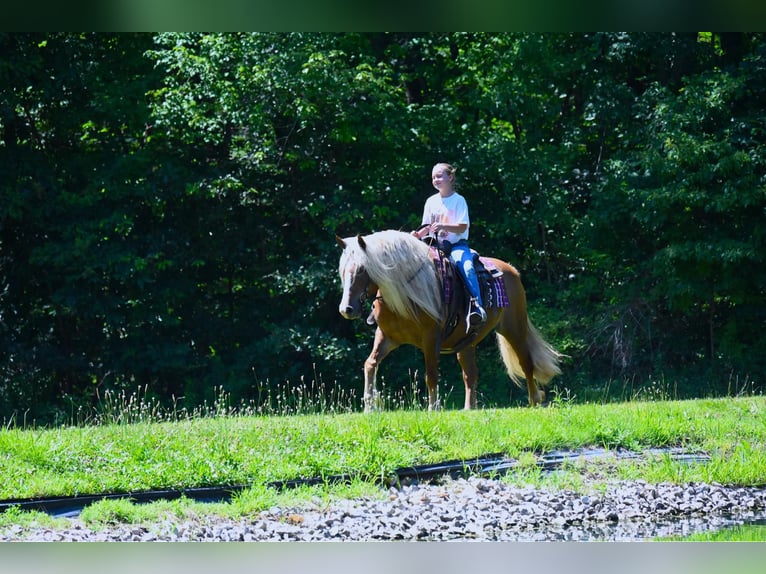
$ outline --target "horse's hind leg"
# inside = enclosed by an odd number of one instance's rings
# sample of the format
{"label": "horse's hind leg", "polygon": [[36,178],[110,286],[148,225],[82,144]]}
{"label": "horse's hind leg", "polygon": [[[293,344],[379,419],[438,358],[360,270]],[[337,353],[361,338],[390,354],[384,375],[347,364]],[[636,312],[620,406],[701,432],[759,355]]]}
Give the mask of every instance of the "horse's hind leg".
{"label": "horse's hind leg", "polygon": [[476,351],[474,346],[470,346],[457,353],[457,358],[462,370],[465,389],[465,396],[464,409],[468,410],[476,408],[477,402],[476,392],[478,377],[478,371],[476,363]]}
{"label": "horse's hind leg", "polygon": [[387,355],[399,345],[388,339],[379,327],[376,331],[372,350],[364,365],[365,383],[363,400],[365,412],[370,412],[376,409],[377,392],[376,387],[376,379],[378,366]]}
{"label": "horse's hind leg", "polygon": [[545,400],[545,392],[536,384],[532,359],[527,350],[527,360],[522,362],[522,367],[524,370],[528,394],[529,405],[534,406],[542,404]]}

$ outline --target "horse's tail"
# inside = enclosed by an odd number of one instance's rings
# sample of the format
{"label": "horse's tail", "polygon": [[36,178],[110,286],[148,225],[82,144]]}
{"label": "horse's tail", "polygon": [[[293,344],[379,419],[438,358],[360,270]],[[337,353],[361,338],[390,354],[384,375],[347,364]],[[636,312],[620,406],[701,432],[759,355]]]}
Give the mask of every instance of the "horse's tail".
{"label": "horse's tail", "polygon": [[[552,378],[562,373],[559,364],[562,355],[546,342],[531,322],[527,318],[527,349],[531,360],[535,378],[542,385],[547,385]],[[522,387],[521,378],[525,376],[519,356],[506,337],[498,333],[497,340],[500,353],[508,375],[517,386]]]}
{"label": "horse's tail", "polygon": [[534,367],[535,378],[543,385],[547,385],[553,377],[561,374],[559,363],[563,355],[560,353],[544,340],[532,323],[528,319],[528,344]]}

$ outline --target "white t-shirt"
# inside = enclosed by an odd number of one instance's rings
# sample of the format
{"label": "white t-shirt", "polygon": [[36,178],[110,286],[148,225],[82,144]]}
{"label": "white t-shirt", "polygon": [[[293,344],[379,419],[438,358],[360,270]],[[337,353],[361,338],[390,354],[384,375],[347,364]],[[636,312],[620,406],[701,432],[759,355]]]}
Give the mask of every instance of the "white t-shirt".
{"label": "white t-shirt", "polygon": [[437,193],[428,198],[425,204],[422,221],[422,225],[438,222],[445,223],[449,225],[461,224],[463,223],[467,224],[466,230],[461,234],[445,231],[440,231],[437,239],[441,241],[446,240],[453,244],[462,239],[468,239],[470,224],[467,202],[464,197],[456,192],[453,192],[449,197],[443,197]]}

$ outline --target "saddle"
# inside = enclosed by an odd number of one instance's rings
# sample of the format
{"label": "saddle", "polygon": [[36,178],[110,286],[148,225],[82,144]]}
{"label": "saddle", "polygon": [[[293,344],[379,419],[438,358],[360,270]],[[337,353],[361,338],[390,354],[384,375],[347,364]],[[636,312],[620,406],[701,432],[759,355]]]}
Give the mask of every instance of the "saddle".
{"label": "saddle", "polygon": [[[450,336],[467,313],[470,300],[470,293],[464,280],[446,251],[442,250],[436,243],[430,245],[432,259],[442,279],[442,299],[445,306],[447,319],[443,335],[445,339]],[[490,261],[480,256],[476,251],[472,249],[474,265],[481,293],[484,309],[507,307],[509,303],[502,278],[503,273]],[[455,349],[442,350],[443,354],[455,352],[469,343],[475,335],[475,331],[471,329],[464,340],[460,341]]]}
{"label": "saddle", "polygon": [[[442,300],[445,306],[447,319],[443,335],[444,339],[448,338],[455,330],[467,313],[470,300],[470,293],[464,280],[449,256],[448,252],[443,249],[434,241],[426,241],[429,245],[431,258],[441,279],[442,287]],[[509,303],[502,277],[504,273],[490,261],[480,256],[476,251],[472,250],[475,270],[481,292],[483,305],[485,309],[508,307]],[[456,353],[469,344],[476,337],[476,330],[472,327],[464,338],[457,343],[454,348],[441,350],[442,354]],[[374,314],[372,310],[365,321],[370,325],[375,325]]]}

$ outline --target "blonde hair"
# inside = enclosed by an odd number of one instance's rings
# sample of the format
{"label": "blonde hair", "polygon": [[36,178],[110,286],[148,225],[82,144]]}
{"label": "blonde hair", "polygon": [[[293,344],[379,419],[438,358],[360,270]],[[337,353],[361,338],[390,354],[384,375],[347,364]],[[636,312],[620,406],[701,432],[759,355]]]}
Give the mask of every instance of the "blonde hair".
{"label": "blonde hair", "polygon": [[346,245],[339,264],[340,274],[350,264],[359,265],[366,270],[370,278],[379,288],[384,302],[392,311],[401,316],[416,319],[419,309],[437,321],[442,319],[441,280],[431,259],[428,245],[407,233],[396,230],[385,230],[362,237],[350,237],[343,240]]}
{"label": "blonde hair", "polygon": [[450,164],[448,163],[441,162],[436,164],[435,164],[432,169],[432,170],[438,167],[441,168],[449,174],[449,175],[454,176],[456,172],[456,168]]}

